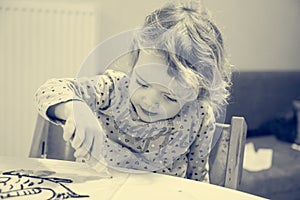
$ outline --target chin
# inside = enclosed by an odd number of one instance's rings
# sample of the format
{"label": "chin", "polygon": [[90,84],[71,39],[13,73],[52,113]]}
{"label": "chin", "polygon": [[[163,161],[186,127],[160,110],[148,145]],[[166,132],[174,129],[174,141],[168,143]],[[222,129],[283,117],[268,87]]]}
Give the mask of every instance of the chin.
{"label": "chin", "polygon": [[160,121],[163,121],[169,119],[171,118],[157,118],[143,117],[139,117],[140,121],[147,123],[152,123]]}
{"label": "chin", "polygon": [[157,120],[147,118],[139,117],[140,121],[147,123],[152,123],[156,121],[159,121]]}

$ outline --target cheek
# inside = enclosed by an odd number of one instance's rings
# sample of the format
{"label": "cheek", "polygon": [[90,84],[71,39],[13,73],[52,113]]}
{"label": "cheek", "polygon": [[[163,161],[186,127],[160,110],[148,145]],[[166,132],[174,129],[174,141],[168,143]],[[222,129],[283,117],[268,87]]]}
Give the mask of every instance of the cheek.
{"label": "cheek", "polygon": [[179,112],[181,108],[179,104],[167,104],[164,106],[165,110],[165,111],[168,116],[168,117],[172,117],[179,113]]}
{"label": "cheek", "polygon": [[138,100],[136,93],[130,93],[129,100],[130,98],[130,101],[134,103],[135,101],[136,103],[137,98]]}
{"label": "cheek", "polygon": [[129,97],[130,101],[134,103],[139,102],[142,97],[143,93],[144,92],[140,90],[142,89],[135,89],[129,92],[131,93],[129,93],[130,95]]}
{"label": "cheek", "polygon": [[138,88],[137,84],[133,83],[130,83],[128,90],[129,94],[129,96],[130,100],[133,96],[136,96]]}

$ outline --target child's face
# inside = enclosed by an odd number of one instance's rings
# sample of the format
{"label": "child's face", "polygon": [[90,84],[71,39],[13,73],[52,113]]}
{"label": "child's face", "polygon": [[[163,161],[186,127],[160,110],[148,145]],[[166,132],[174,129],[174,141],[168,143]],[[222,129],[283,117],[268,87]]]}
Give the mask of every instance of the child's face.
{"label": "child's face", "polygon": [[146,122],[153,122],[166,119],[171,118],[178,114],[183,105],[187,102],[183,100],[182,91],[188,88],[178,88],[181,86],[174,81],[174,77],[170,76],[167,71],[168,69],[167,63],[164,58],[160,56],[152,50],[148,50],[147,52],[141,51],[138,61],[133,70],[132,74],[129,88],[130,96],[130,100],[133,107],[139,119]]}

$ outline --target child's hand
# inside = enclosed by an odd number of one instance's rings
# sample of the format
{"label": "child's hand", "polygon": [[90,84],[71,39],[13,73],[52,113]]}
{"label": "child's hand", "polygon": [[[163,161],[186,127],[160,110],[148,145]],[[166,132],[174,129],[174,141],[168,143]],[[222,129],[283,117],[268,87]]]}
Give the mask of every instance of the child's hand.
{"label": "child's hand", "polygon": [[97,150],[99,147],[100,136],[100,132],[103,131],[96,117],[89,107],[83,102],[79,101],[74,101],[71,106],[65,106],[70,110],[64,113],[69,113],[67,118],[65,120],[65,124],[63,127],[63,137],[65,141],[70,141],[72,146],[75,150],[74,157],[77,159],[84,158],[88,160],[90,157],[90,155],[97,155]]}

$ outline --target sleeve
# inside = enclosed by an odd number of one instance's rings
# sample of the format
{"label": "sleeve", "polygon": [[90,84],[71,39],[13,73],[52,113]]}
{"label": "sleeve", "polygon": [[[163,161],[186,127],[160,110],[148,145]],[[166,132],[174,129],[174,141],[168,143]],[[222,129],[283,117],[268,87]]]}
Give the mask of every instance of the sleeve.
{"label": "sleeve", "polygon": [[199,181],[205,182],[209,182],[209,167],[208,163],[209,155],[211,149],[211,145],[214,132],[215,128],[215,121],[211,114],[208,114],[211,112],[208,112],[203,116],[198,133],[196,136],[196,138],[190,147],[190,151],[188,154],[188,161],[187,178]]}
{"label": "sleeve", "polygon": [[56,79],[50,79],[38,89],[35,95],[35,103],[39,113],[46,119],[55,123],[61,123],[49,118],[47,115],[47,110],[52,106],[64,102],[75,100],[86,102],[89,107],[95,112],[98,110],[103,110],[110,106],[111,101],[113,97],[114,86],[114,82],[120,79],[126,75],[121,72],[117,72],[110,70],[104,74],[88,78],[86,77],[71,79],[72,78]]}

